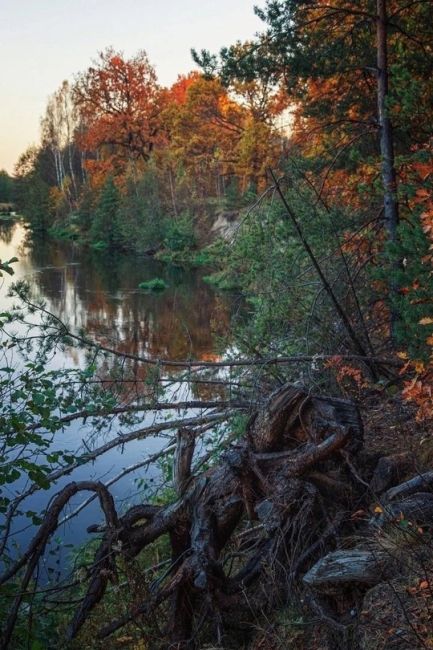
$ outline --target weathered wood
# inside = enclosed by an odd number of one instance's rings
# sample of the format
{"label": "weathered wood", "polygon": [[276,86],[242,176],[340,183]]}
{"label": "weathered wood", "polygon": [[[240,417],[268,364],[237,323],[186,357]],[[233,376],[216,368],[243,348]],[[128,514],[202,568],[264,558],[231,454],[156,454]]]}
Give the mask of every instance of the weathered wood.
{"label": "weathered wood", "polygon": [[[265,582],[273,575],[269,588],[269,603],[276,588],[281,588],[285,572],[268,573],[274,562],[281,568],[291,554],[297,555],[301,550],[300,540],[305,538],[305,527],[310,525],[313,543],[322,528],[314,529],[312,516],[317,490],[311,482],[305,483],[298,479],[347,446],[358,447],[362,438],[362,427],[356,407],[346,401],[312,397],[308,392],[288,384],[274,392],[265,407],[251,418],[245,438],[222,455],[218,465],[201,476],[190,480],[178,502],[157,513],[153,520],[124,536],[125,551],[133,555],[165,531],[170,533],[171,540],[177,539],[179,522],[190,530],[190,545],[184,561],[179,565],[174,576],[181,574],[186,577],[177,582],[175,616],[188,616],[185,625],[174,625],[173,641],[180,643],[179,636],[193,625],[195,602],[202,608],[209,607],[209,616],[215,608],[232,608],[234,602],[227,595],[241,594],[259,578]],[[248,519],[262,519],[264,536],[254,555],[246,555],[244,567],[231,578],[224,573],[219,556],[244,516]],[[185,599],[180,596],[182,588],[188,595],[189,608],[185,608]],[[250,610],[254,605],[254,595],[249,601]],[[287,577],[291,574],[288,566]]]}
{"label": "weathered wood", "polygon": [[366,550],[353,549],[336,551],[328,554],[317,562],[303,577],[303,582],[310,587],[325,593],[334,593],[342,585],[357,583],[371,586],[377,584],[384,579],[386,569],[389,563],[389,555],[382,552],[374,552]]}
{"label": "weathered wood", "polygon": [[295,430],[300,428],[299,423],[299,409],[303,402],[308,399],[305,391],[299,388],[291,386],[283,386],[271,394],[269,401],[266,407],[252,418],[249,428],[249,435],[256,451],[261,452],[270,452],[281,447],[282,439],[284,434],[289,431],[295,434]]}
{"label": "weathered wood", "polygon": [[391,501],[395,499],[402,498],[421,491],[425,491],[433,489],[433,471],[420,473],[420,474],[405,482],[390,489],[385,493],[384,498],[387,501]]}
{"label": "weathered wood", "polygon": [[[122,517],[115,516],[109,521],[92,569],[92,579],[83,601],[68,630],[69,638],[74,637],[104,593],[112,576],[112,543],[116,543],[115,553],[122,553],[124,561],[129,561],[162,536],[169,535],[172,551],[172,563],[165,575],[150,586],[148,602],[135,604],[130,612],[101,630],[101,636],[107,636],[139,616],[151,616],[162,603],[170,624],[172,648],[186,647],[203,619],[216,621],[216,638],[221,637],[225,620],[229,620],[238,606],[250,617],[264,609],[263,600],[254,586],[258,578],[267,594],[266,607],[271,607],[283,591],[289,589],[301,565],[315,559],[322,543],[330,538],[330,521],[337,521],[341,503],[335,496],[342,486],[347,486],[347,463],[341,463],[341,449],[348,453],[347,459],[362,445],[362,425],[357,407],[346,400],[312,396],[309,391],[287,384],[273,393],[266,404],[251,418],[245,436],[221,455],[218,464],[198,476],[191,476],[191,462],[194,449],[194,431],[179,431],[175,463],[174,482],[177,489],[177,500],[164,507],[148,505],[134,506]],[[224,563],[226,547],[253,519],[261,522],[254,544],[241,549],[238,562],[232,572]],[[362,560],[352,559],[351,575],[346,561],[346,579],[370,580],[361,575]],[[354,483],[351,489],[345,489],[344,499],[349,503],[358,488]],[[106,571],[100,575],[99,567]]]}
{"label": "weathered wood", "polygon": [[335,397],[315,396],[312,398],[313,410],[312,427],[316,428],[333,426],[333,422],[351,430],[351,441],[348,449],[351,453],[355,453],[362,448],[364,435],[364,430],[362,421],[359,410],[355,403],[350,400]]}
{"label": "weathered wood", "polygon": [[178,494],[181,495],[185,490],[191,476],[191,467],[195,446],[195,434],[194,430],[186,428],[180,428],[177,432],[176,448],[173,465],[173,478],[174,486]]}
{"label": "weathered wood", "polygon": [[397,522],[402,519],[421,525],[426,524],[433,525],[433,494],[420,492],[409,496],[405,499],[397,501],[393,501],[383,506],[383,511],[372,519],[371,523],[373,526],[382,527],[388,524]]}

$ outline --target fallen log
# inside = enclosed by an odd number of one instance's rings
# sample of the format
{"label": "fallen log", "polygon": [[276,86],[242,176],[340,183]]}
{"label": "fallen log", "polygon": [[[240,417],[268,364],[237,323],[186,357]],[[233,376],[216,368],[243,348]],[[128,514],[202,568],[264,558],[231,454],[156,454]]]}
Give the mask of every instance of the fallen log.
{"label": "fallen log", "polygon": [[361,584],[371,586],[383,581],[390,561],[389,555],[383,552],[375,552],[356,548],[349,550],[342,550],[329,553],[318,561],[303,577],[303,582],[310,587],[324,593],[337,593],[341,585]]}
{"label": "fallen log", "polygon": [[373,517],[371,521],[372,526],[381,528],[388,524],[398,523],[403,520],[407,522],[423,525],[427,524],[431,526],[433,523],[433,493],[423,492],[419,492],[409,496],[404,499],[384,504],[382,508],[382,512]]}
{"label": "fallen log", "polygon": [[385,493],[384,498],[387,501],[391,501],[398,498],[402,498],[408,496],[417,492],[431,490],[433,489],[433,471],[428,471],[420,474],[405,482],[390,489]]}
{"label": "fallen log", "polygon": [[353,647],[349,639],[348,631],[353,624],[360,610],[365,593],[372,587],[387,579],[392,572],[392,559],[389,554],[381,551],[355,548],[331,552],[318,560],[303,577],[303,583],[306,589],[306,601],[310,608],[327,627],[328,631],[339,636],[341,643],[337,646],[348,650]]}

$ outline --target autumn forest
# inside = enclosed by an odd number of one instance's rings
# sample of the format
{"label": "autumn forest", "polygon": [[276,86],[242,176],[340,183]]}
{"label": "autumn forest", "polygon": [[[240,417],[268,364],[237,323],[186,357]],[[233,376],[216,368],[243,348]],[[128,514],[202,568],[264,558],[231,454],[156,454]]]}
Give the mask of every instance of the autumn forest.
{"label": "autumn forest", "polygon": [[[0,260],[2,279],[11,277],[8,301],[1,314],[0,425],[1,588],[2,648],[118,648],[190,650],[204,648],[264,650],[404,650],[433,648],[433,15],[433,0],[269,0],[254,9],[263,27],[251,41],[222,44],[219,52],[191,50],[191,70],[165,88],[144,48],[131,57],[109,46],[50,95],[40,125],[40,143],[21,154],[12,176],[0,171],[0,234],[17,221],[25,234],[22,250],[55,250],[97,277],[86,280],[88,320],[78,326],[20,276],[12,283],[20,255]],[[87,537],[43,579],[43,567],[67,548],[52,541],[66,523],[87,528]],[[134,471],[134,496],[119,500],[111,486]],[[95,463],[116,448],[115,477],[98,472]],[[25,521],[32,532],[20,548],[12,537]],[[68,452],[61,437],[73,433],[82,446]],[[100,504],[84,525],[77,517],[91,502]],[[128,468],[121,456],[127,444],[138,445]]]}

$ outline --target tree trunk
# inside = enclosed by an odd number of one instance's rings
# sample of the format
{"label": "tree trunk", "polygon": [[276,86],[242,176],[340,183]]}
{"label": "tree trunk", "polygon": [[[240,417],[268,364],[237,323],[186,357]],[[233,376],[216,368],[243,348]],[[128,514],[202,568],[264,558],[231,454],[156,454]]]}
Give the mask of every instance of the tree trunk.
{"label": "tree trunk", "polygon": [[378,116],[380,132],[380,148],[382,163],[382,179],[384,194],[384,209],[385,223],[390,241],[397,241],[397,228],[399,221],[398,203],[396,197],[396,175],[394,163],[394,154],[393,131],[387,105],[389,94],[388,50],[387,45],[387,17],[386,0],[377,0],[378,17],[377,22],[377,88]]}
{"label": "tree trunk", "polygon": [[[394,243],[398,242],[399,207],[396,194],[397,186],[394,153],[393,129],[387,104],[389,99],[388,41],[388,29],[387,6],[386,0],[377,0],[377,97],[382,179],[384,202],[384,219],[389,243]],[[391,303],[398,289],[398,284],[395,274],[399,267],[399,263],[397,259],[393,265],[389,283]],[[398,317],[395,308],[391,306],[391,332],[393,339],[395,336],[395,327]]]}

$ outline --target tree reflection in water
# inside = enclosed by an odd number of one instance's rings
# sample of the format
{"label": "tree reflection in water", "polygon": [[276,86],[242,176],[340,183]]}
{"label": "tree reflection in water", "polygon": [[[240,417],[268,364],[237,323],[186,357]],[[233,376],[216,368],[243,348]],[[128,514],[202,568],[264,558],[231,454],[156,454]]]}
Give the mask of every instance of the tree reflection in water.
{"label": "tree reflection in water", "polygon": [[[73,243],[39,239],[26,232],[22,224],[3,223],[0,232],[0,241],[3,257],[16,255],[20,260],[17,276],[28,280],[34,293],[44,298],[47,308],[75,331],[84,330],[89,337],[102,345],[136,356],[180,360],[188,359],[213,360],[219,358],[218,340],[228,335],[231,315],[236,299],[217,293],[202,280],[202,272],[170,267],[152,259],[123,253],[98,252],[83,248]],[[160,293],[146,293],[138,288],[139,283],[157,277],[163,278],[169,288]],[[136,379],[146,379],[146,366],[129,361],[129,372]],[[79,361],[76,350],[65,350],[65,363],[76,365]],[[113,359],[108,359],[99,370],[107,376],[112,367]],[[196,386],[194,393],[209,396],[209,388]]]}

